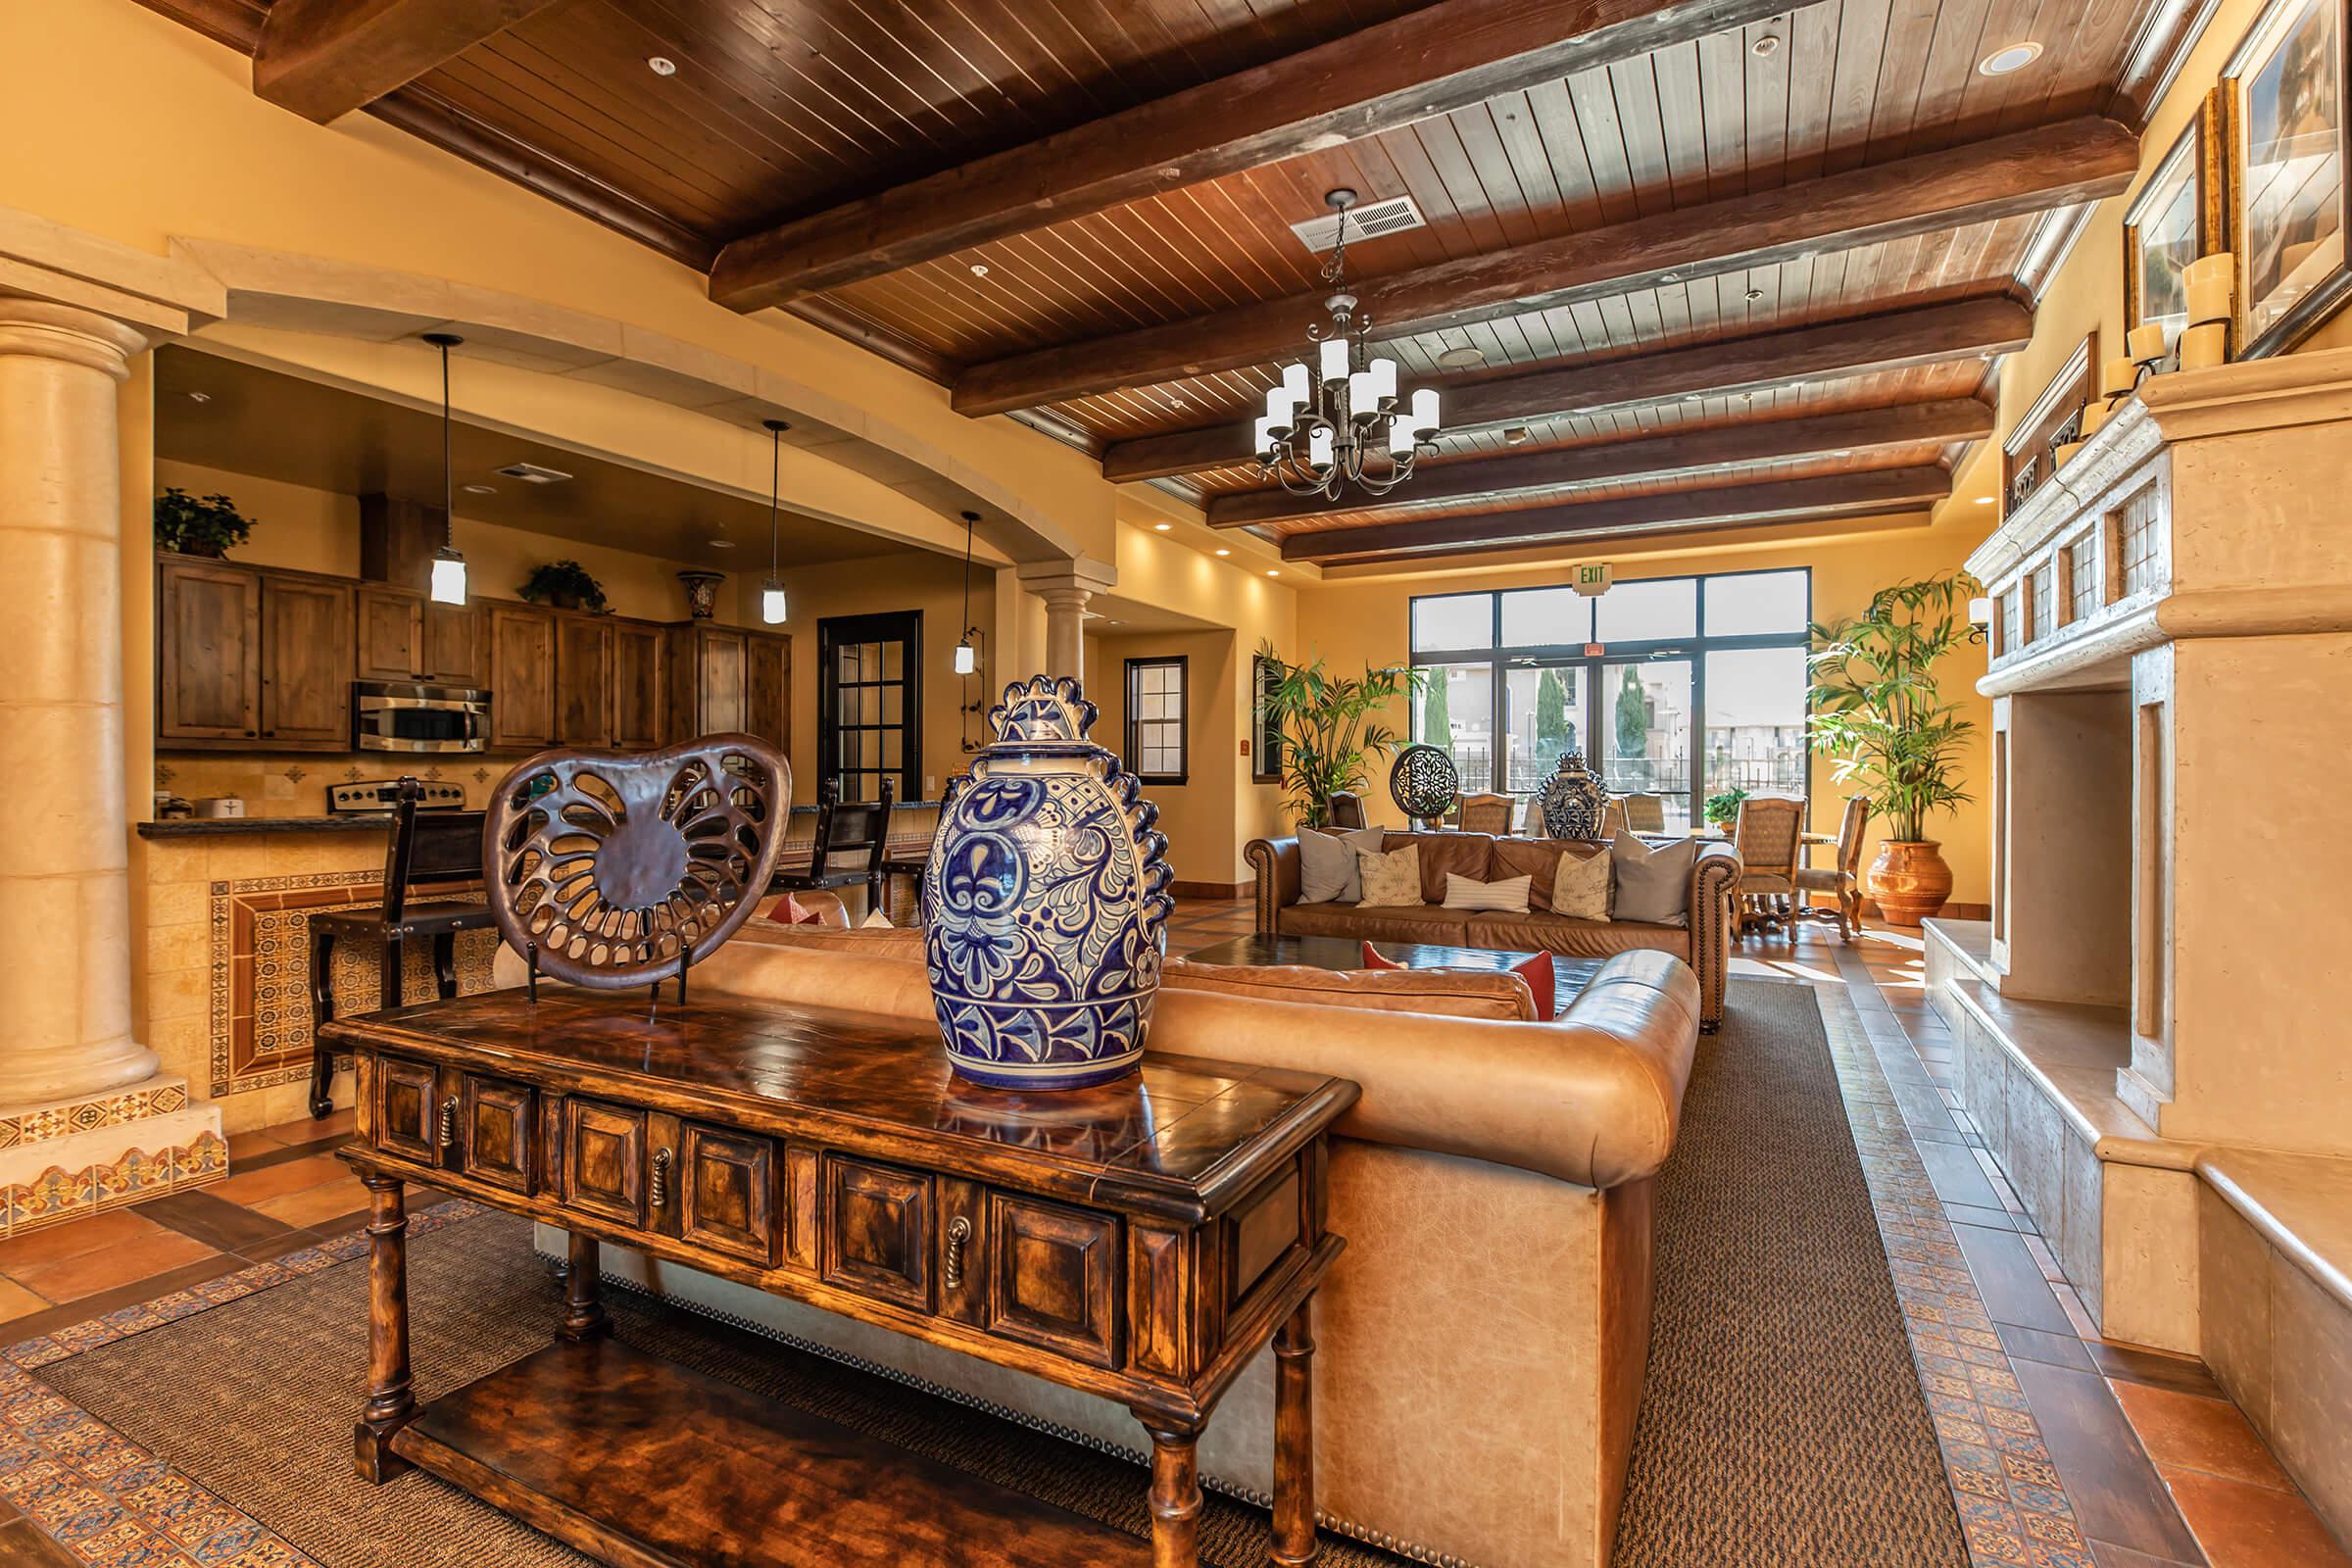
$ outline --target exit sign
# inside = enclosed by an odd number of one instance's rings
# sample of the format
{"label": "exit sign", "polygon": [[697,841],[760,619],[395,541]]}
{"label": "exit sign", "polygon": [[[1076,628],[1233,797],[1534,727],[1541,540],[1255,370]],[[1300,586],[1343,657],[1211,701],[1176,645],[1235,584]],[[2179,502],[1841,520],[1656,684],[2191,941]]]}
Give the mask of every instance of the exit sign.
{"label": "exit sign", "polygon": [[1613,584],[1613,568],[1611,564],[1580,564],[1573,568],[1572,587],[1580,596],[1593,597],[1604,594]]}

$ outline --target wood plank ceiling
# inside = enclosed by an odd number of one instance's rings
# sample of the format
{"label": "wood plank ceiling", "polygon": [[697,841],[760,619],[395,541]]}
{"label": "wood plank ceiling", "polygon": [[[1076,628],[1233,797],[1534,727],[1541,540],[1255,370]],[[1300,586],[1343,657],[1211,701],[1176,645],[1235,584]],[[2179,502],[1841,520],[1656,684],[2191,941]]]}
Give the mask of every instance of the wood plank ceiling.
{"label": "wood plank ceiling", "polygon": [[[1988,431],[1989,361],[2031,330],[2019,273],[2048,214],[2124,187],[2144,105],[2195,30],[2184,0],[1833,0],[1777,12],[1768,0],[144,0],[255,57],[257,90],[316,120],[361,106],[714,274],[713,296],[747,309],[776,303],[951,385],[959,409],[1016,414],[1102,457],[1111,478],[1156,478],[1205,502],[1213,524],[1254,528],[1298,561],[1380,560],[1761,517],[1792,522],[1929,502],[1956,454]],[[1416,480],[1382,502],[1294,503],[1247,461],[1249,421],[1319,312],[1319,262],[1290,230],[1343,184],[1369,201],[1409,195],[1425,224],[1348,246],[1349,271],[1408,382],[1446,388],[1449,432]],[[2009,75],[1978,69],[1994,50],[2031,41],[2040,56]]]}

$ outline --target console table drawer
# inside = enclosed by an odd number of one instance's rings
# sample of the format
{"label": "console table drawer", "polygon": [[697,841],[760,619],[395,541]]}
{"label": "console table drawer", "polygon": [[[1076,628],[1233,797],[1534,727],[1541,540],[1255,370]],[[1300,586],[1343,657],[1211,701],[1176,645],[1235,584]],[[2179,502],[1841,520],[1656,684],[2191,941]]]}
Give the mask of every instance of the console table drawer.
{"label": "console table drawer", "polygon": [[437,1163],[439,1103],[438,1073],[431,1064],[386,1054],[374,1069],[375,1089],[374,1145],[380,1149],[427,1164]]}
{"label": "console table drawer", "polygon": [[569,1206],[633,1225],[643,1223],[646,1186],[646,1116],[642,1110],[575,1098],[564,1103],[562,1159],[562,1200]]}
{"label": "console table drawer", "polygon": [[987,1303],[988,1329],[995,1335],[1108,1369],[1118,1365],[1120,1228],[1118,1218],[1017,1195],[992,1191],[989,1198],[990,1261]]}
{"label": "console table drawer", "polygon": [[771,1140],[689,1122],[682,1131],[680,1239],[766,1266],[775,1263],[778,1240],[775,1146]]}
{"label": "console table drawer", "polygon": [[932,1178],[926,1174],[830,1153],[825,1157],[822,1181],[822,1276],[826,1282],[871,1298],[927,1313],[932,1310],[930,1258],[933,1245]]}
{"label": "console table drawer", "polygon": [[536,1156],[536,1093],[529,1085],[466,1072],[459,1077],[453,1165],[464,1174],[528,1196],[538,1187],[540,1162]]}

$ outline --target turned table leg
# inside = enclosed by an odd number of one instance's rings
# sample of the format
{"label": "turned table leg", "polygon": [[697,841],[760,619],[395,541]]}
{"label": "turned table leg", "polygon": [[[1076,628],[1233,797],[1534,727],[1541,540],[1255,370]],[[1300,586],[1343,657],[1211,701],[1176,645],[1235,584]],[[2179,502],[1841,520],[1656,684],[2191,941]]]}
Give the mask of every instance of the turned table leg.
{"label": "turned table leg", "polygon": [[1199,1483],[1197,1434],[1179,1433],[1146,1427],[1152,1444],[1152,1481],[1149,1499],[1152,1522],[1152,1542],[1153,1568],[1199,1568],[1198,1532],[1203,1497]]}
{"label": "turned table leg", "polygon": [[558,1335],[566,1342],[580,1343],[609,1333],[611,1324],[599,1298],[601,1246],[597,1239],[575,1231],[568,1233],[565,1304]]}
{"label": "turned table leg", "polygon": [[1273,1516],[1274,1530],[1269,1561],[1281,1568],[1303,1568],[1318,1555],[1313,1490],[1313,1443],[1310,1371],[1312,1350],[1310,1296],[1284,1323],[1276,1337],[1277,1377]]}
{"label": "turned table leg", "polygon": [[390,1449],[391,1440],[416,1413],[412,1387],[406,1280],[406,1219],[401,1179],[375,1173],[361,1176],[371,1200],[371,1217],[366,1229],[368,1245],[369,1319],[369,1392],[355,1431],[355,1466],[361,1478],[379,1485],[411,1467]]}

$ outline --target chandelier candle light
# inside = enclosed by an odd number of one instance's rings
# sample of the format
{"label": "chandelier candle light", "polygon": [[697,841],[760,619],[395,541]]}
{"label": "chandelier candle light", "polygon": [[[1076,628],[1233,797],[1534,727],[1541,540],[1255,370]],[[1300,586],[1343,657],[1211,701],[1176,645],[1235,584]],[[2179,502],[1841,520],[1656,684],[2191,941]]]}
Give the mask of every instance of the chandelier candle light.
{"label": "chandelier candle light", "polygon": [[1308,337],[1317,347],[1313,367],[1299,362],[1284,367],[1281,382],[1267,392],[1265,416],[1256,421],[1253,447],[1264,472],[1292,494],[1337,498],[1350,485],[1372,495],[1385,494],[1410,477],[1422,449],[1433,449],[1440,418],[1438,390],[1424,386],[1400,403],[1396,361],[1366,351],[1370,318],[1356,316],[1357,297],[1345,288],[1346,215],[1358,199],[1352,188],[1328,192],[1326,201],[1340,216],[1332,256],[1320,274],[1336,289],[1325,302],[1332,318],[1329,327],[1309,326]]}

